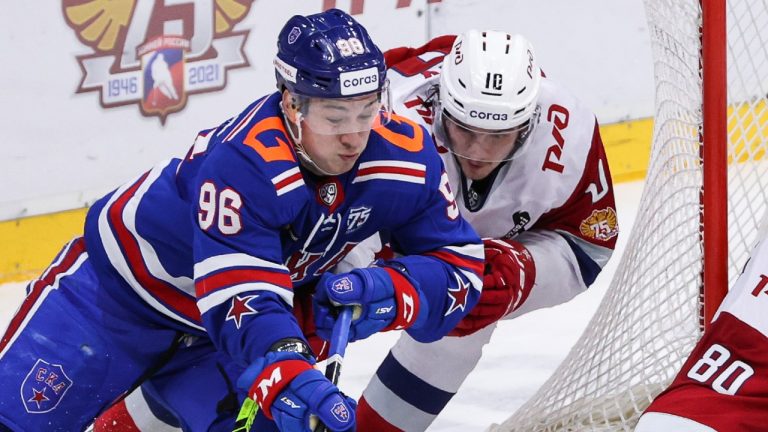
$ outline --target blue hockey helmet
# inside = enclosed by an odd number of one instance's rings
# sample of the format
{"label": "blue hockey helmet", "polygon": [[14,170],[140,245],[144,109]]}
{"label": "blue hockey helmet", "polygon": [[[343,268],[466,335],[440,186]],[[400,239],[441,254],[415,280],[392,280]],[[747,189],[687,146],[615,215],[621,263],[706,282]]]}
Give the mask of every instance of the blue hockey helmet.
{"label": "blue hockey helmet", "polygon": [[348,98],[382,91],[386,86],[386,68],[383,54],[370,38],[366,29],[348,14],[338,9],[330,9],[324,12],[306,16],[297,15],[288,20],[278,36],[278,53],[274,60],[278,89],[287,88],[292,94],[317,98]]}

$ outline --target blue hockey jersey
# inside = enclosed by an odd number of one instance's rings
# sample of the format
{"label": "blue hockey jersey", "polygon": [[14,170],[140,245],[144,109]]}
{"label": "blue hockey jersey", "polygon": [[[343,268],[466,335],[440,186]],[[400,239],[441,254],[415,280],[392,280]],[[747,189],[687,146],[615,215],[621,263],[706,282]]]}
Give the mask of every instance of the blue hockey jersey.
{"label": "blue hockey jersey", "polygon": [[138,295],[182,331],[209,335],[215,344],[243,365],[263,355],[274,342],[286,337],[301,337],[301,330],[291,312],[294,291],[312,286],[318,276],[334,267],[356,244],[379,231],[387,234],[400,257],[396,259],[407,272],[406,283],[412,283],[426,298],[429,316],[424,325],[407,330],[418,340],[429,341],[443,337],[479,300],[483,259],[482,242],[460,215],[440,159],[425,128],[397,115],[388,125],[374,130],[354,168],[341,176],[316,176],[300,166],[280,113],[278,92],[260,99],[217,128],[201,131],[185,159],[164,162],[98,201],[88,212],[85,235],[88,251],[99,273],[124,280],[125,295]]}

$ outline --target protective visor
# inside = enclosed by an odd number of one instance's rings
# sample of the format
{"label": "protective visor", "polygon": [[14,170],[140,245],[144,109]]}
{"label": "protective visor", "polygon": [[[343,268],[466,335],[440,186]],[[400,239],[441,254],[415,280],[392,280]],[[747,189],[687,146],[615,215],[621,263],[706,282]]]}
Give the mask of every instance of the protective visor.
{"label": "protective visor", "polygon": [[314,133],[325,135],[341,135],[367,132],[373,129],[382,127],[390,121],[391,115],[391,102],[389,89],[386,84],[381,91],[367,95],[350,98],[314,98],[299,96],[301,107],[301,121]]}
{"label": "protective visor", "polygon": [[531,133],[534,126],[538,121],[538,112],[529,120],[520,125],[508,129],[494,130],[477,128],[463,123],[455,119],[444,109],[437,105],[434,131],[437,139],[452,153],[461,158],[479,162],[495,163],[509,161],[520,155],[524,148],[523,144]]}

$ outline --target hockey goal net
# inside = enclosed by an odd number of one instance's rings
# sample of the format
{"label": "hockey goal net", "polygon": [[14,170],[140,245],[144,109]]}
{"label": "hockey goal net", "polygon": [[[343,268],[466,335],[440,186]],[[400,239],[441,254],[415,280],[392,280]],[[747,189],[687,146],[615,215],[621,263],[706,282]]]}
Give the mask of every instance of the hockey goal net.
{"label": "hockey goal net", "polygon": [[[714,256],[724,250],[722,278],[730,287],[746,262],[768,202],[768,112],[765,105],[768,88],[768,2],[751,0],[727,0],[719,23],[712,24],[711,8],[720,0],[706,0],[704,13],[699,0],[645,0],[653,53],[656,97],[651,159],[638,215],[617,272],[596,314],[565,360],[539,391],[503,424],[491,426],[490,431],[631,431],[642,412],[656,395],[669,384],[701,334],[701,290],[708,273],[716,273],[716,265],[704,264],[704,255]],[[708,41],[721,44],[727,63],[727,109],[722,91],[722,110],[717,114],[717,85],[725,89],[725,78],[718,83],[717,60],[714,66],[707,63]],[[709,186],[718,184],[718,178],[727,179],[727,194],[722,196]],[[715,93],[705,90],[702,78],[715,78]],[[703,238],[716,239],[718,227],[728,240],[704,244]],[[725,119],[720,129],[727,139],[717,139],[717,119]],[[714,107],[713,121],[706,113]],[[716,228],[713,235],[705,228]],[[727,202],[727,224],[724,217]]]}

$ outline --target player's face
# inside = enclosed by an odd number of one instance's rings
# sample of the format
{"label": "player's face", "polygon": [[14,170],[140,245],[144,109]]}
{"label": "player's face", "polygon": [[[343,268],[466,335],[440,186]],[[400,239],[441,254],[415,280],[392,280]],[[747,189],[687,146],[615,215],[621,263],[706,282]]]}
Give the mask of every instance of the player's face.
{"label": "player's face", "polygon": [[365,148],[371,131],[377,121],[380,110],[380,104],[378,96],[374,94],[357,98],[347,99],[310,99],[308,108],[302,120],[302,143],[305,150],[315,164],[325,172],[333,174],[342,174],[352,169],[355,163]]}
{"label": "player's face", "polygon": [[480,180],[486,177],[505,160],[509,160],[517,141],[520,131],[519,129],[504,132],[494,131],[486,131],[467,128],[453,121],[445,121],[444,125],[449,147],[456,156],[464,175],[471,180]]}

